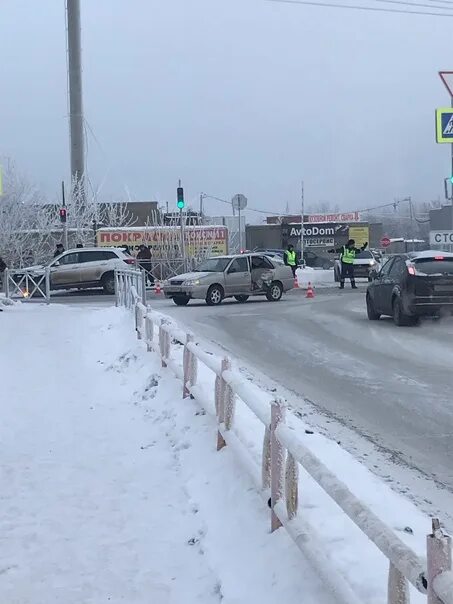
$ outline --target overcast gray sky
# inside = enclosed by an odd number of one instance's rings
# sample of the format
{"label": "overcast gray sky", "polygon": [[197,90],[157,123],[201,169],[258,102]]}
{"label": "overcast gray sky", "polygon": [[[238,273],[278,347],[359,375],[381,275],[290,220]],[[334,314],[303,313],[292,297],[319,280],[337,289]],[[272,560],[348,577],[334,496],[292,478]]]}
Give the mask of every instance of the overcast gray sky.
{"label": "overcast gray sky", "polygon": [[[177,178],[182,178],[189,201],[203,191],[229,199],[236,191],[245,193],[253,207],[279,211],[288,203],[293,212],[299,209],[299,180],[304,178],[307,202],[330,201],[348,211],[410,195],[419,200],[432,199],[443,193],[443,179],[449,173],[449,146],[434,143],[434,108],[449,105],[449,97],[436,72],[440,69],[453,69],[452,19],[351,11],[272,3],[261,0],[82,0],[82,21],[84,102],[86,118],[97,140],[88,132],[88,171],[94,186],[102,185],[101,198],[124,197],[126,186],[133,198],[175,201]],[[8,155],[51,196],[57,193],[61,179],[69,173],[64,0],[1,0],[0,32],[2,88],[0,96],[0,155]],[[223,209],[220,203],[207,202],[213,213]]]}

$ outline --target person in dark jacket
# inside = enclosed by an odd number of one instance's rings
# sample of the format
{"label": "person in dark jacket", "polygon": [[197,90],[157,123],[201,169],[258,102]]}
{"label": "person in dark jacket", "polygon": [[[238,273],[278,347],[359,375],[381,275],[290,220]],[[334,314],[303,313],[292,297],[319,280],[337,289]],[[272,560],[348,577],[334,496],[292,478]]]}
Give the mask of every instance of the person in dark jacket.
{"label": "person in dark jacket", "polygon": [[357,290],[354,273],[354,261],[357,254],[365,250],[368,244],[367,242],[360,248],[355,248],[355,240],[350,239],[346,244],[337,249],[329,250],[329,253],[339,253],[340,255],[341,272],[340,279],[340,289],[344,289],[345,281],[346,277],[350,279],[352,288]]}
{"label": "person in dark jacket", "polygon": [[293,274],[294,278],[296,276],[297,264],[297,255],[292,244],[289,244],[284,254],[284,264],[288,266],[292,269]]}
{"label": "person in dark jacket", "polygon": [[146,271],[146,277],[148,282],[152,285],[154,284],[154,278],[152,275],[152,256],[150,248],[142,244],[139,249],[139,251],[137,254],[137,259],[141,268]]}
{"label": "person in dark jacket", "polygon": [[61,254],[65,251],[64,245],[60,243],[56,245],[56,249],[55,249],[53,257],[55,258]]}

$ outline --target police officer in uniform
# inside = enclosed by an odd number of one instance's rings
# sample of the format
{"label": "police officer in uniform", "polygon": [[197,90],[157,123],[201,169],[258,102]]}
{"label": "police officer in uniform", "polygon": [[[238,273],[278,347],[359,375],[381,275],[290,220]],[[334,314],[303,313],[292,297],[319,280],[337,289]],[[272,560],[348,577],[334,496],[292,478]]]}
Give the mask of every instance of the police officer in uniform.
{"label": "police officer in uniform", "polygon": [[340,283],[340,289],[344,289],[345,281],[346,278],[350,278],[352,288],[357,290],[354,274],[354,261],[357,254],[365,250],[368,244],[367,242],[360,248],[355,248],[355,240],[351,239],[345,245],[333,250],[329,250],[329,253],[339,253],[340,255],[341,270]]}
{"label": "police officer in uniform", "polygon": [[297,262],[297,256],[293,245],[289,244],[286,251],[285,250],[284,259],[284,264],[291,267],[293,274],[294,278],[296,276]]}

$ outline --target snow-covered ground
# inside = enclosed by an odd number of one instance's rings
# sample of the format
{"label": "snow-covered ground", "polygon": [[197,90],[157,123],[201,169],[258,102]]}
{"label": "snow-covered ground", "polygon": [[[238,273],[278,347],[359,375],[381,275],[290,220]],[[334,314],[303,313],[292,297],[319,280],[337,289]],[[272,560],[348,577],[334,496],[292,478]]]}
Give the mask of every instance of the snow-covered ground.
{"label": "snow-covered ground", "polygon": [[166,371],[162,371],[156,358],[136,342],[131,317],[122,310],[18,305],[0,314],[0,365],[2,369],[1,486],[0,601],[6,604],[86,604],[117,603],[190,604],[274,602],[299,603],[301,592],[307,604],[329,604],[335,601],[326,595],[320,580],[283,531],[269,535],[268,512],[228,450],[216,454],[214,424],[193,402],[181,400],[181,385]]}
{"label": "snow-covered ground", "polygon": [[[215,423],[194,401],[181,399],[181,385],[135,337],[132,316],[123,310],[65,306],[17,305],[0,314],[0,366],[2,370],[1,475],[2,513],[0,517],[3,545],[0,551],[0,601],[10,604],[98,604],[102,602],[174,604],[198,602],[232,604],[284,602],[288,604],[333,604],[336,600],[284,531],[269,534],[269,512],[229,449],[215,453]],[[301,473],[300,513],[318,529],[320,546],[365,604],[381,604],[386,598],[387,560],[304,472]],[[429,519],[381,482],[332,441],[317,434],[309,434],[306,444],[416,552],[423,556]],[[236,428],[254,453],[259,454],[261,439],[260,427],[239,403]],[[426,599],[414,592],[411,603],[420,604]],[[305,426],[294,418],[289,422],[304,433]],[[209,384],[209,377],[201,372],[200,381]]]}

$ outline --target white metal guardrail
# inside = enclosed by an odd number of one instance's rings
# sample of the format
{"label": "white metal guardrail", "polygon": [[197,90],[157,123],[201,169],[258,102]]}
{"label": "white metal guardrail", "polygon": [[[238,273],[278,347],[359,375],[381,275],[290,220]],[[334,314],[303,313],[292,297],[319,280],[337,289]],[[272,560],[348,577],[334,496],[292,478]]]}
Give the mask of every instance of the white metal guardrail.
{"label": "white metal guardrail", "polygon": [[5,269],[3,280],[3,288],[6,298],[12,298],[18,297],[25,301],[33,298],[40,297],[44,298],[50,304],[50,268],[46,267],[42,274],[38,275],[34,272],[27,269]]}
{"label": "white metal guardrail", "polygon": [[115,281],[115,300],[116,306],[124,306],[128,308],[134,308],[136,301],[135,297],[140,291],[141,301],[146,307],[146,272],[138,269],[115,269],[114,275]]}
{"label": "white metal guardrail", "polygon": [[[389,561],[387,604],[410,604],[409,583],[427,597],[427,604],[453,604],[453,583],[451,539],[442,532],[438,520],[433,520],[432,532],[427,538],[427,558],[421,558],[409,547],[362,502],[305,446],[302,436],[287,425],[285,419],[285,405],[283,401],[253,385],[231,366],[231,360],[206,353],[192,336],[175,326],[171,320],[146,307],[136,285],[126,280],[125,286],[129,288],[129,294],[120,296],[118,304],[134,309],[137,337],[145,341],[148,351],[158,352],[163,367],[169,367],[183,382],[183,398],[193,397],[209,412],[213,411],[217,418],[217,450],[229,445],[238,455],[254,481],[258,490],[271,507],[271,531],[284,526],[297,546],[312,563],[321,577],[343,604],[363,604],[344,577],[333,567],[331,562],[319,547],[315,528],[307,523],[298,511],[299,465],[302,466]],[[235,398],[240,399],[265,426],[260,468],[232,427],[235,415]],[[208,393],[197,384],[198,363],[207,367],[215,374],[214,409]],[[182,366],[172,355],[172,342],[177,344],[178,351],[184,345]]]}

